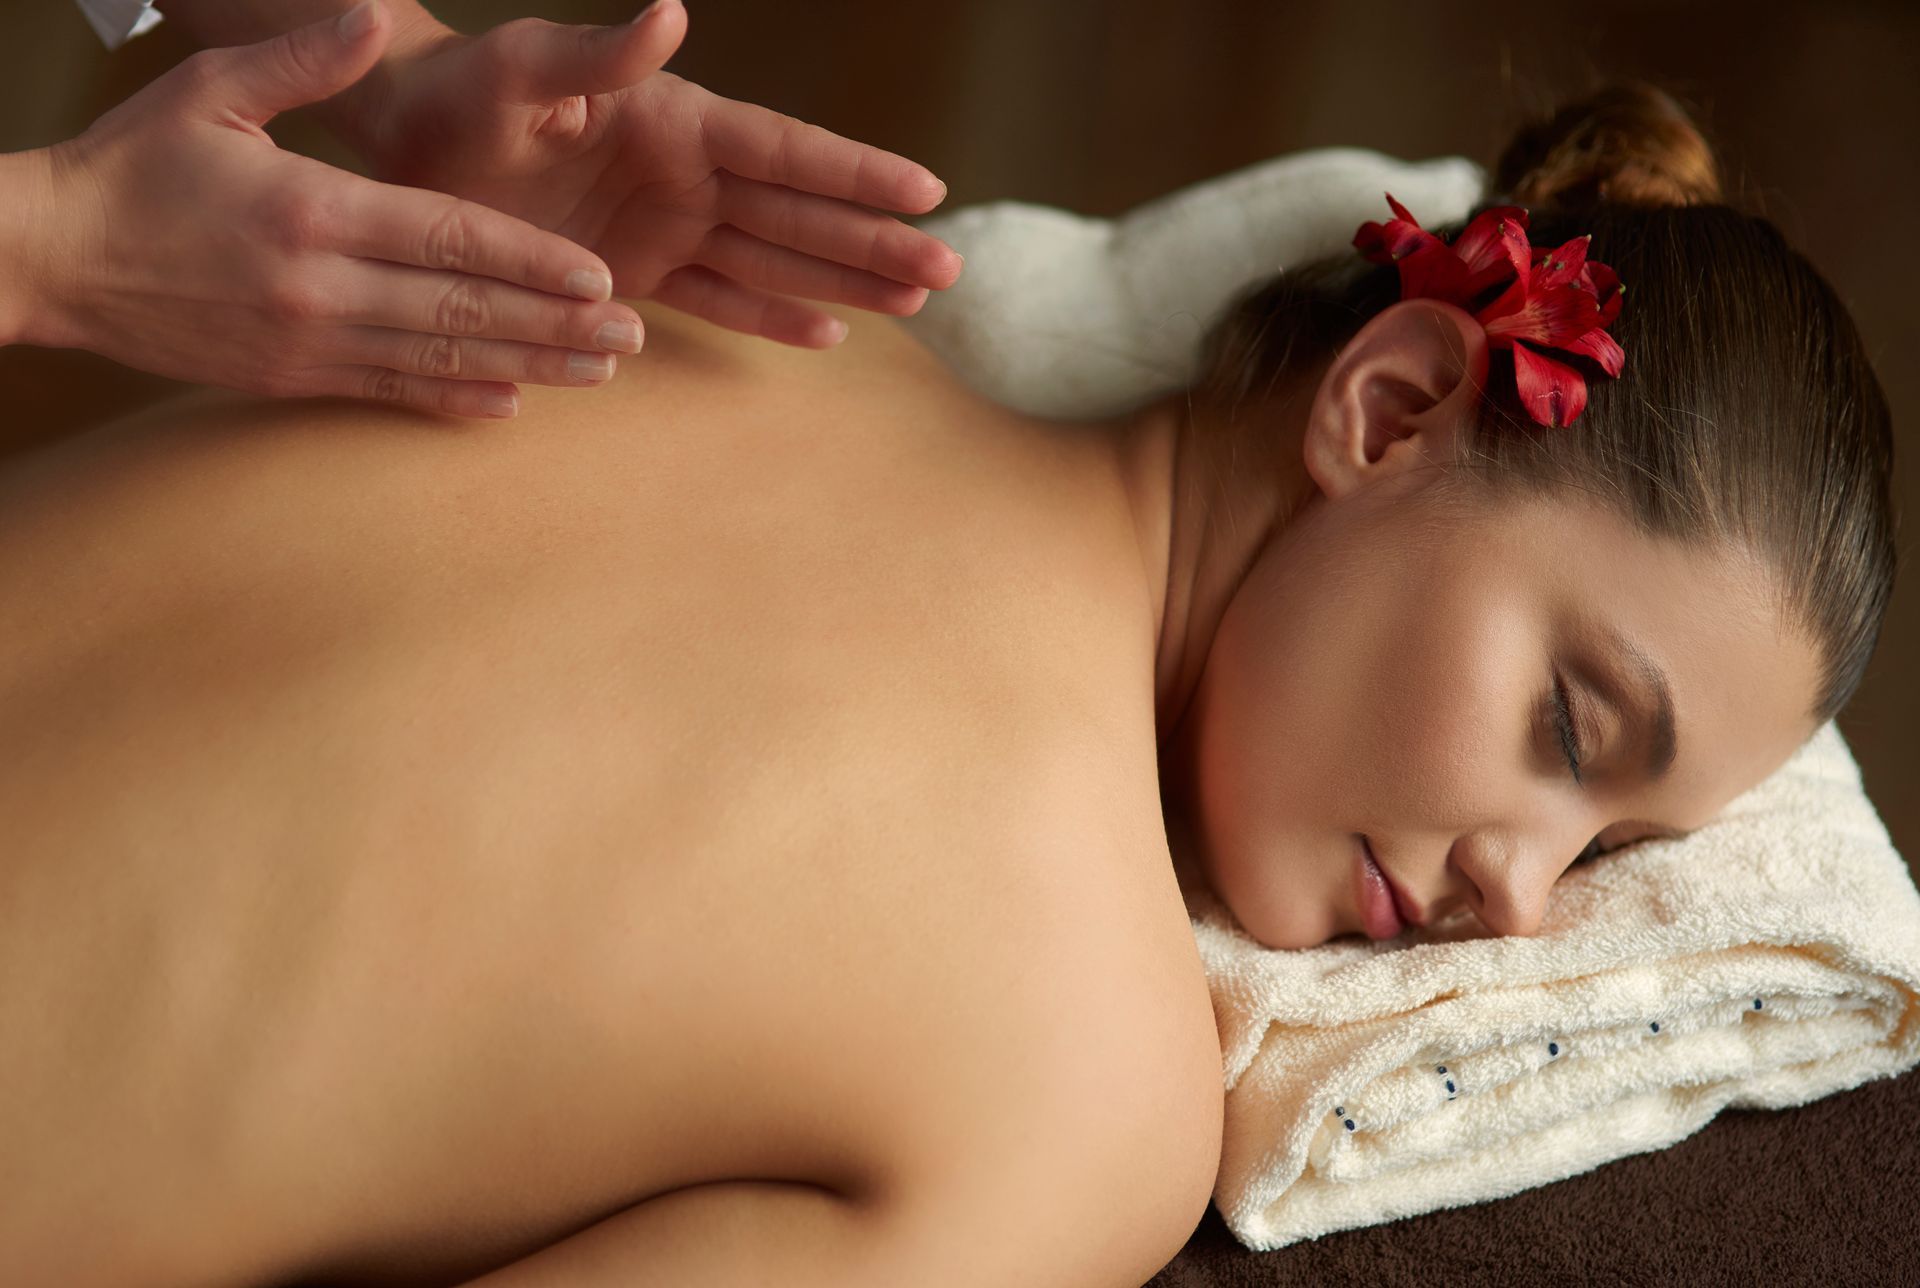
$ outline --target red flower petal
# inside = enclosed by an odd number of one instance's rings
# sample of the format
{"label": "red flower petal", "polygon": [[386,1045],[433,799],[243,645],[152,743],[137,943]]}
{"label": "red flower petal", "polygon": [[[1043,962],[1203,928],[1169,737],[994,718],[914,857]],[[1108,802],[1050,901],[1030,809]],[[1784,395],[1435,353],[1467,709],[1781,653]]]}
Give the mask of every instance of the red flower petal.
{"label": "red flower petal", "polygon": [[1526,300],[1527,284],[1524,280],[1516,280],[1510,284],[1502,294],[1475,314],[1476,318],[1488,332],[1489,345],[1493,348],[1512,347],[1512,335],[1493,326],[1497,320],[1511,316],[1523,308]]}
{"label": "red flower petal", "polygon": [[1525,220],[1510,220],[1503,220],[1499,227],[1500,245],[1516,278],[1523,282],[1531,280],[1531,258]]}
{"label": "red flower petal", "polygon": [[1545,290],[1559,289],[1579,282],[1586,263],[1586,251],[1592,235],[1587,234],[1570,240],[1549,254],[1543,267],[1535,276],[1536,285]]}
{"label": "red flower petal", "polygon": [[1473,219],[1451,246],[1470,272],[1477,274],[1496,264],[1506,269],[1511,264],[1504,223],[1511,220],[1521,231],[1528,227],[1528,213],[1524,208],[1515,206],[1500,206],[1487,209]]}
{"label": "red flower petal", "polygon": [[1469,292],[1470,278],[1464,266],[1448,245],[1437,242],[1398,261],[1402,286],[1401,299],[1433,298],[1468,308],[1471,298]]}
{"label": "red flower petal", "polygon": [[1398,217],[1384,224],[1368,221],[1357,231],[1353,244],[1367,260],[1377,263],[1390,263],[1430,246],[1444,247],[1445,243],[1420,227],[1409,212],[1388,193],[1386,198]]}
{"label": "red flower petal", "polygon": [[1517,389],[1520,400],[1534,420],[1549,427],[1562,427],[1571,424],[1586,406],[1587,394],[1583,377],[1574,369],[1535,352],[1523,343],[1515,343],[1512,348]]}
{"label": "red flower petal", "polygon": [[1592,287],[1599,302],[1602,326],[1611,324],[1619,312],[1624,287],[1615,272],[1607,265],[1589,260],[1583,272],[1586,279]]}
{"label": "red flower petal", "polygon": [[1480,316],[1491,339],[1502,337],[1527,340],[1543,347],[1557,348],[1601,325],[1598,306],[1589,292],[1570,287],[1548,290],[1516,283],[1525,292],[1518,308],[1512,307],[1513,289],[1507,292]]}
{"label": "red flower petal", "polygon": [[1620,345],[1603,329],[1596,328],[1559,347],[1567,352],[1585,356],[1594,360],[1612,377],[1619,378],[1624,364],[1624,352]]}
{"label": "red flower petal", "polygon": [[1417,228],[1395,219],[1383,225],[1372,221],[1363,224],[1356,234],[1353,244],[1365,258],[1374,263],[1390,263],[1429,244],[1440,244],[1437,239]]}

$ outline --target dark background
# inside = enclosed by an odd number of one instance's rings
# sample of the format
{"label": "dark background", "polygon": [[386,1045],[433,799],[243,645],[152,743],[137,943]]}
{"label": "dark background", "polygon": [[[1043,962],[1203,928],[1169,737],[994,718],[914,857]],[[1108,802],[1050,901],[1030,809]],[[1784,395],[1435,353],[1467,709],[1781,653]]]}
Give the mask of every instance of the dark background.
{"label": "dark background", "polygon": [[[1687,103],[1719,152],[1735,203],[1768,216],[1829,276],[1862,329],[1896,413],[1901,510],[1920,509],[1920,456],[1910,424],[1920,404],[1913,213],[1920,198],[1920,6],[1902,3],[1766,3],[1753,0],[1533,0],[1532,4],[1217,0],[980,0],[966,5],[884,0],[689,0],[689,33],[668,68],[728,97],[749,99],[917,160],[950,184],[946,208],[1010,197],[1105,216],[1229,170],[1305,147],[1358,144],[1409,159],[1461,153],[1488,165],[1522,118],[1611,77],[1650,78]],[[192,50],[169,24],[109,54],[68,0],[13,0],[0,9],[0,151],[37,147],[68,137]],[[1920,856],[1920,687],[1907,663],[1920,653],[1920,573],[1914,520],[1901,538],[1904,571],[1878,654],[1864,688],[1840,721],[1902,854]],[[17,347],[0,351],[0,414],[28,435],[144,402],[175,386],[89,355]],[[592,23],[625,21],[641,6],[603,0],[438,0],[427,7],[448,24],[471,33],[520,15]],[[269,127],[281,145],[358,169],[328,135],[296,112]]]}

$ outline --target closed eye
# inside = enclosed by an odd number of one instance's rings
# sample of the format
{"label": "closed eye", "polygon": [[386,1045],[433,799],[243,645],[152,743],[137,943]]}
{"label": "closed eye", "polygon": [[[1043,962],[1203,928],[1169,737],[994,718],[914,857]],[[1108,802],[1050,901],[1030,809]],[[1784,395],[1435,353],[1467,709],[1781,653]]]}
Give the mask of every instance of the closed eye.
{"label": "closed eye", "polygon": [[1552,700],[1554,727],[1576,785],[1583,785],[1581,773],[1581,753],[1576,729],[1572,717],[1566,685],[1557,669],[1554,674]]}

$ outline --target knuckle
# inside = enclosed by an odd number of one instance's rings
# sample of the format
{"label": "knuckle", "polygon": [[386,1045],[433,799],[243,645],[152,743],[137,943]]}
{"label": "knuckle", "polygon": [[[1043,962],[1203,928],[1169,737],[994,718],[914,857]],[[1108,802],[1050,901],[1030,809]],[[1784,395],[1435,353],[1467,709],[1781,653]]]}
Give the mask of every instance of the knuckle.
{"label": "knuckle", "polygon": [[277,369],[267,369],[260,372],[247,382],[250,392],[255,392],[267,397],[282,398],[299,396],[299,392],[295,387],[295,382],[289,374]]}
{"label": "knuckle", "polygon": [[398,372],[390,369],[380,368],[368,372],[362,382],[361,395],[367,399],[383,402],[404,402],[407,384],[403,376]]}
{"label": "knuckle", "polygon": [[491,43],[498,44],[527,40],[530,33],[536,32],[543,27],[553,25],[549,21],[529,16],[524,16],[497,24],[490,32]]}
{"label": "knuckle", "polygon": [[448,206],[436,216],[428,227],[422,261],[429,267],[452,270],[466,270],[473,250],[473,231],[469,217],[461,206],[454,204]]}
{"label": "knuckle", "polygon": [[223,82],[222,65],[226,60],[218,48],[199,49],[180,61],[171,74],[181,89],[191,96],[201,96],[213,90]]}
{"label": "knuckle", "polygon": [[[332,68],[317,47],[318,43],[312,32],[302,31],[273,42],[273,51],[270,57],[276,62],[285,82],[303,85],[314,83],[330,75]],[[331,32],[319,33],[328,39],[332,39]]]}
{"label": "knuckle", "polygon": [[318,249],[329,243],[332,227],[332,215],[325,200],[316,194],[301,189],[293,189],[273,199],[268,211],[272,229],[280,245],[290,250]]}
{"label": "knuckle", "polygon": [[804,128],[803,123],[796,118],[782,114],[776,117],[776,139],[769,161],[769,167],[775,183],[791,184],[795,175],[796,156]]}
{"label": "knuckle", "polygon": [[544,48],[551,42],[548,32],[561,24],[535,16],[525,16],[499,24],[489,32],[483,52],[503,71],[525,66],[528,52]]}
{"label": "knuckle", "polygon": [[435,307],[433,319],[433,330],[452,336],[465,336],[478,334],[487,329],[491,322],[491,310],[483,290],[475,280],[461,279],[450,284],[440,297]]}
{"label": "knuckle", "polygon": [[433,376],[456,378],[462,376],[462,346],[452,337],[443,335],[427,339],[421,347],[416,359],[417,368],[421,373]]}
{"label": "knuckle", "polygon": [[271,313],[281,321],[291,323],[309,323],[320,319],[325,308],[325,301],[321,293],[298,275],[286,274],[277,278],[269,289],[268,300]]}

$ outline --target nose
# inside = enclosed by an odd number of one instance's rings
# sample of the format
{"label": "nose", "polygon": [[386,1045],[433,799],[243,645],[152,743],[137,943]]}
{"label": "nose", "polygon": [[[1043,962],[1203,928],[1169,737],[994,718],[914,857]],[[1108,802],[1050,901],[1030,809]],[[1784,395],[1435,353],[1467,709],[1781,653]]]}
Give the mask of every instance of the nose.
{"label": "nose", "polygon": [[1560,835],[1527,837],[1481,832],[1463,836],[1455,842],[1447,864],[1465,880],[1464,898],[1488,931],[1495,936],[1531,936],[1538,933],[1553,884],[1578,855],[1578,844],[1569,849]]}

